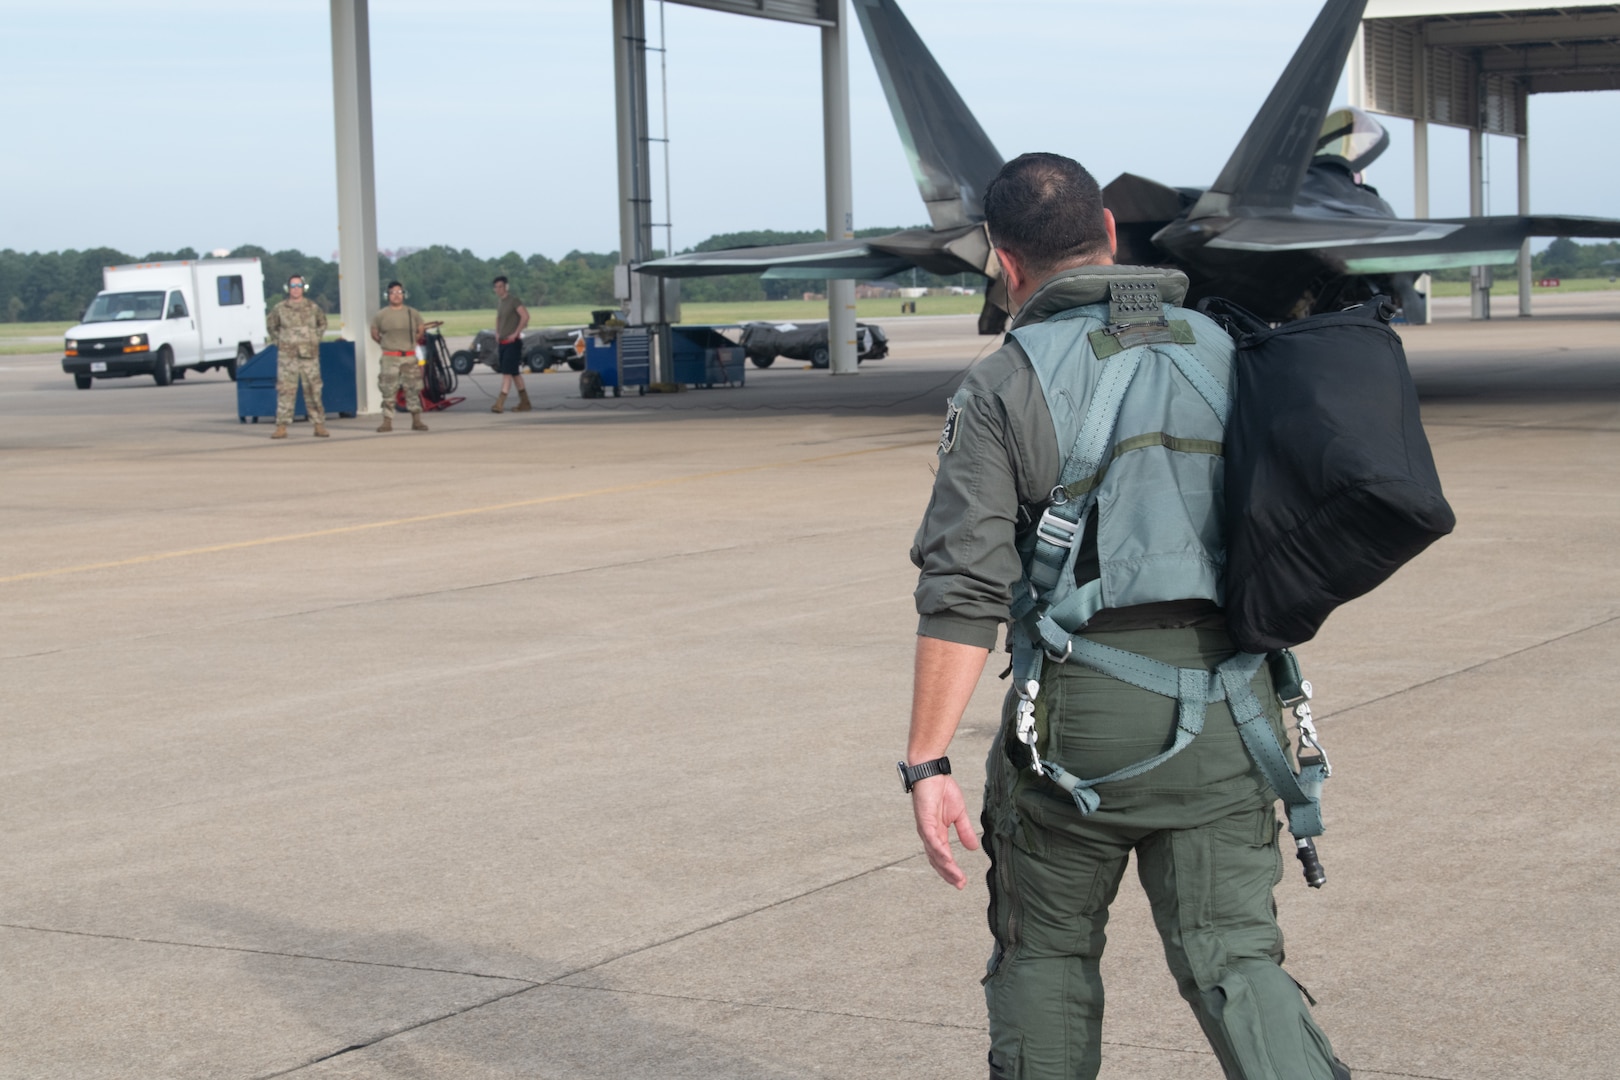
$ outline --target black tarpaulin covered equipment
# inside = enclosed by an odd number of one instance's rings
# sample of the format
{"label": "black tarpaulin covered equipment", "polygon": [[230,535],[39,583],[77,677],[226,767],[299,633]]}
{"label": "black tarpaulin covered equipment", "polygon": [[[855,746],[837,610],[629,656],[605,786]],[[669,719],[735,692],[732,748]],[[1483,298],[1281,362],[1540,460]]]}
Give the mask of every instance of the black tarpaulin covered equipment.
{"label": "black tarpaulin covered equipment", "polygon": [[1395,310],[1387,298],[1377,297],[1370,303],[1273,327],[1232,303],[1210,297],[1198,308],[1221,322],[1236,339],[1236,389],[1225,449],[1226,568],[1225,611],[1233,640],[1245,652],[1268,652],[1310,640],[1334,608],[1373,589],[1455,525],[1455,516],[1443,495],[1400,339],[1388,323]]}

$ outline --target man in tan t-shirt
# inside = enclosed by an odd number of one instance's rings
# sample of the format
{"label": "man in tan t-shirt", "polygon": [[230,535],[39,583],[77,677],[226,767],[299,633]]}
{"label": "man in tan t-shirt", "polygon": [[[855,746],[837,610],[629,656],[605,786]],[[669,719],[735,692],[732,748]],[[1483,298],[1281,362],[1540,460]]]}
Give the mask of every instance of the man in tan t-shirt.
{"label": "man in tan t-shirt", "polygon": [[496,366],[502,377],[500,391],[491,411],[498,413],[503,412],[507,395],[515,384],[519,397],[519,403],[512,411],[529,411],[532,407],[520,369],[523,350],[522,334],[529,321],[529,312],[520,299],[510,291],[508,279],[504,275],[494,278],[493,287],[498,299],[496,330],[498,345]]}
{"label": "man in tan t-shirt", "polygon": [[427,322],[417,310],[404,304],[404,287],[397,281],[391,281],[387,288],[388,305],[374,314],[370,322],[371,337],[383,347],[382,364],[378,379],[383,417],[379,432],[391,432],[397,392],[403,386],[412,421],[412,430],[421,431],[429,430],[421,418],[422,363],[416,352],[418,338],[424,330],[441,325],[439,321]]}

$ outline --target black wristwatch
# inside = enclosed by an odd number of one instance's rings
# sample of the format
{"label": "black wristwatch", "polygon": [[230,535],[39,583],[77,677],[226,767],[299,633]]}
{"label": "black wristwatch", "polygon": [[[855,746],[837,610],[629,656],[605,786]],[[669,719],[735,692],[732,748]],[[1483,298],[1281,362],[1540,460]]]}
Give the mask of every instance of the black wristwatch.
{"label": "black wristwatch", "polygon": [[909,794],[917,781],[936,775],[950,775],[952,770],[948,757],[942,757],[909,767],[904,760],[896,762],[905,792]]}

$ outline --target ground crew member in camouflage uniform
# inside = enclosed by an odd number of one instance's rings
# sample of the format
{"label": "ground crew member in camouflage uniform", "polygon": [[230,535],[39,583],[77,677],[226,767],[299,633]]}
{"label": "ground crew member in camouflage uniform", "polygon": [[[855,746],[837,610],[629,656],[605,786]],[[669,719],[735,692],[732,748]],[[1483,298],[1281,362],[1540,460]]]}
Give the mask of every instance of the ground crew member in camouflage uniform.
{"label": "ground crew member in camouflage uniform", "polygon": [[271,439],[286,439],[288,425],[292,423],[297,393],[302,382],[307,413],[313,422],[313,434],[318,437],[327,437],[319,362],[319,348],[327,327],[326,315],[319,305],[304,296],[305,284],[301,275],[292,275],[287,282],[288,297],[269,312],[266,322],[268,340],[277,346],[277,405],[276,426]]}
{"label": "ground crew member in camouflage uniform", "polygon": [[[1202,730],[1180,753],[1136,777],[1096,786],[1101,803],[1085,815],[1050,776],[1029,768],[1028,748],[1014,737],[1017,700],[1009,692],[999,736],[989,755],[983,817],[994,944],[984,982],[989,1018],[991,1080],[1083,1080],[1099,1073],[1103,993],[1099,969],[1108,911],[1133,853],[1174,978],[1231,1080],[1349,1080],[1281,963],[1283,949],[1272,892],[1281,872],[1273,794],[1250,756],[1225,701],[1208,705]],[[1070,449],[1058,445],[1055,407],[1086,413],[1087,403],[1062,397],[1052,405],[1030,354],[1010,334],[1005,345],[972,369],[953,401],[940,443],[934,490],[911,555],[921,572],[915,598],[919,615],[912,717],[902,778],[911,793],[915,823],[935,872],[958,889],[967,881],[949,846],[952,827],[967,850],[981,846],[945,755],[1025,571],[1018,544],[1051,499]],[[1177,271],[1114,266],[1115,226],[1092,175],[1066,157],[1032,153],[1008,163],[985,191],[986,218],[1019,327],[1040,325],[1058,363],[1105,364],[1085,334],[1097,321],[1072,317],[1073,309],[1109,302],[1111,278],[1153,284],[1168,304],[1181,304],[1188,280]],[[1102,777],[1164,751],[1177,727],[1177,702],[1077,663],[1048,659],[1040,673],[1036,715],[1042,755],[1076,776]],[[1181,667],[1211,670],[1235,654],[1221,609],[1210,599],[1166,599],[1099,611],[1080,630],[1087,640]],[[1132,491],[1095,483],[1118,506],[1174,499],[1178,513],[1209,521],[1213,557],[1221,560],[1219,459],[1211,456],[1206,480],[1190,487],[1143,471]],[[1203,407],[1196,393],[1170,380],[1149,379],[1137,400],[1147,410]],[[1073,571],[1081,585],[1099,576],[1097,532],[1088,524]],[[1288,744],[1265,665],[1251,683],[1282,746]],[[1198,334],[1220,333],[1210,321],[1186,314]],[[1155,452],[1120,443],[1113,454]]]}
{"label": "ground crew member in camouflage uniform", "polygon": [[387,286],[388,305],[376,312],[370,322],[370,336],[382,346],[383,356],[378,379],[383,417],[377,432],[391,432],[397,392],[403,387],[408,408],[412,416],[412,430],[423,431],[429,430],[422,419],[423,361],[419,359],[416,350],[418,339],[423,330],[439,326],[440,322],[426,322],[417,310],[404,304],[404,288],[397,280]]}

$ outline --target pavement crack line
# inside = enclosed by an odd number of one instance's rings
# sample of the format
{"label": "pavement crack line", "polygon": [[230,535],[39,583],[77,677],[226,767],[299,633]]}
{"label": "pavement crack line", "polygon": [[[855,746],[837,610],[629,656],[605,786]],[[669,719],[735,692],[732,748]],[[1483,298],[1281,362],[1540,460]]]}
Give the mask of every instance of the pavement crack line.
{"label": "pavement crack line", "polygon": [[[527,983],[511,991],[459,1009],[381,1033],[373,1038],[352,1044],[288,1069],[259,1076],[254,1080],[276,1080],[340,1055],[370,1048],[395,1037],[464,1015],[491,1004],[517,997],[541,988],[556,988],[574,990],[595,990],[599,988],[566,984],[562,981],[616,962],[774,909],[860,879],[920,857],[913,853],[810,888],[803,891],[721,919],[580,966],[541,981],[508,979]],[[372,966],[387,967],[403,966],[371,962]],[[494,979],[510,978],[502,976],[483,976]]]}
{"label": "pavement crack line", "polygon": [[1603,627],[1620,620],[1620,615],[1612,615],[1589,625],[1476,663],[1337,710],[1323,712],[1316,719],[1323,720],[1332,719],[1453,678],[1480,670],[1491,665],[1564,641]]}
{"label": "pavement crack line", "polygon": [[150,945],[254,955],[449,975],[471,978],[521,983],[524,990],[541,984],[531,979],[446,968],[376,961],[228,945],[223,945],[45,927],[27,924],[0,923],[0,928],[39,933]]}

